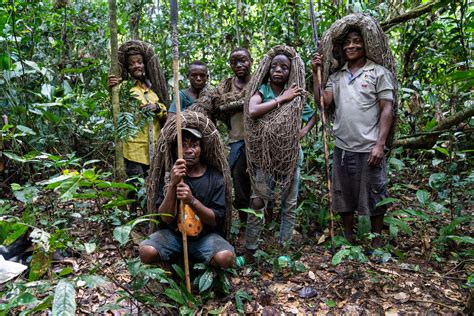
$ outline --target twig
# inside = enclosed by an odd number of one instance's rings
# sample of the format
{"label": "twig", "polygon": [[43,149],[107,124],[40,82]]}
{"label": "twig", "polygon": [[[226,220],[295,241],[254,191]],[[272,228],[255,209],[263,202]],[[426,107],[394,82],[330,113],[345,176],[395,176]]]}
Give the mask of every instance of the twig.
{"label": "twig", "polygon": [[434,301],[422,300],[413,299],[409,299],[409,301],[416,302],[425,303],[429,303],[438,305],[455,311],[459,311],[459,309],[455,307],[451,306],[438,302]]}

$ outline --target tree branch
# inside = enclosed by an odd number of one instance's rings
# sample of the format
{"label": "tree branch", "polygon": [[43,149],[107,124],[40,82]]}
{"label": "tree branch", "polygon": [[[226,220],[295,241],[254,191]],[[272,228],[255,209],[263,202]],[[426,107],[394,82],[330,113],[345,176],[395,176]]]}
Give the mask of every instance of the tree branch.
{"label": "tree branch", "polygon": [[442,6],[448,3],[450,1],[442,0],[435,0],[430,2],[429,2],[419,6],[413,9],[389,20],[382,22],[381,25],[382,29],[385,31],[389,30],[392,27],[396,25],[418,17]]}
{"label": "tree branch", "polygon": [[394,143],[393,147],[415,148],[422,149],[427,149],[432,148],[435,144],[438,137],[442,132],[460,123],[473,116],[474,116],[474,105],[457,113],[440,121],[430,132],[430,134],[418,136],[411,137],[404,139],[397,139]]}

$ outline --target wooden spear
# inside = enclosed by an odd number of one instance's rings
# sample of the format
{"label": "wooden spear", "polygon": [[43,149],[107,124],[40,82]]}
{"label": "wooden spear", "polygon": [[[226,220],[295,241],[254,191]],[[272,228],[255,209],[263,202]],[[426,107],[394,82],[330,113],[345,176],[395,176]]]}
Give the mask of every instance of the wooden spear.
{"label": "wooden spear", "polygon": [[[319,109],[321,114],[322,130],[322,137],[324,152],[324,156],[327,182],[328,200],[328,205],[330,213],[330,228],[331,244],[334,249],[333,241],[334,231],[334,223],[332,207],[331,181],[330,168],[328,147],[327,134],[327,121],[325,109],[323,91],[322,87],[321,72],[321,68],[322,67],[318,66],[316,71],[317,83],[319,83],[319,92],[320,96],[319,105]],[[310,0],[309,4],[311,23],[314,44],[317,51],[318,45],[319,42],[313,2],[314,1]],[[318,104],[316,94],[315,95],[315,104]],[[315,85],[316,88],[316,82]]]}
{"label": "wooden spear", "polygon": [[[176,109],[176,123],[177,137],[178,159],[183,159],[182,140],[181,119],[181,115],[179,89],[179,59],[177,22],[178,18],[178,0],[170,0],[170,17],[172,29],[171,35],[172,41],[173,67],[174,89]],[[182,201],[178,201],[179,207],[179,214],[182,230],[183,251],[186,286],[189,293],[191,293],[191,288],[189,268],[189,264],[187,240],[187,236],[185,226],[185,218],[184,205]]]}

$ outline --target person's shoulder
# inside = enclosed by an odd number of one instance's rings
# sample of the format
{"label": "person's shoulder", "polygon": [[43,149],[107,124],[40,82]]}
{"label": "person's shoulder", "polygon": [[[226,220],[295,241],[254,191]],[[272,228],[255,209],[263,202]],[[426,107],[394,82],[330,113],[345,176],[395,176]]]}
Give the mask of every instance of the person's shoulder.
{"label": "person's shoulder", "polygon": [[367,64],[370,68],[374,69],[377,73],[384,74],[386,73],[391,74],[391,71],[384,66],[375,62],[375,61],[368,59],[367,60]]}
{"label": "person's shoulder", "polygon": [[221,171],[214,167],[210,165],[207,165],[206,173],[210,176],[213,177],[223,177],[223,173]]}

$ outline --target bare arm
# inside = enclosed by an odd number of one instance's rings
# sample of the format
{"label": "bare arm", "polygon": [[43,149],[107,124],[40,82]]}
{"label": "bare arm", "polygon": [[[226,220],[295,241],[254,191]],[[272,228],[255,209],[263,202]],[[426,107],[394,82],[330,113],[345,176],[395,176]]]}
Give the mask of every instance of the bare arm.
{"label": "bare arm", "polygon": [[262,103],[262,97],[259,92],[256,92],[251,98],[249,102],[249,116],[254,119],[258,118],[262,116],[276,108],[282,103],[287,102],[292,100],[296,97],[302,95],[303,89],[293,84],[290,88],[285,91],[282,95],[275,98],[269,101]]}
{"label": "bare arm", "polygon": [[300,130],[299,137],[300,139],[304,137],[314,126],[316,123],[316,115],[313,115],[306,125]]}
{"label": "bare arm", "polygon": [[377,141],[374,147],[370,153],[368,159],[368,166],[375,166],[379,165],[382,160],[384,156],[384,147],[392,124],[393,118],[393,101],[383,99],[379,101],[380,112],[379,127],[379,133]]}

